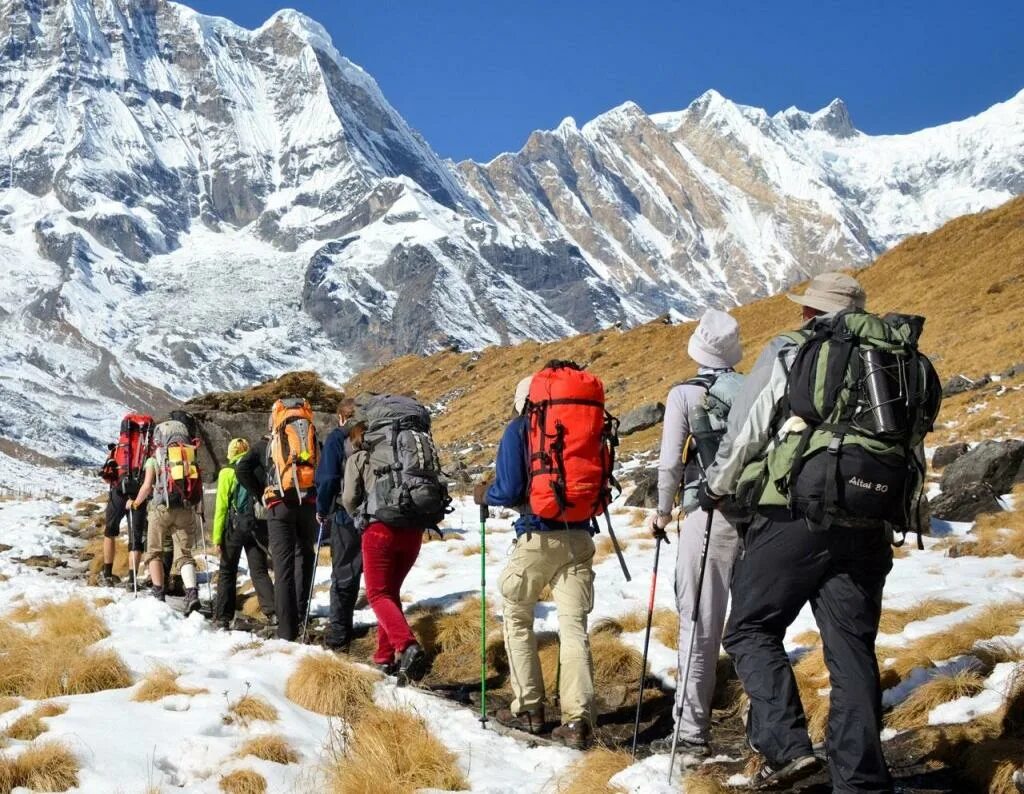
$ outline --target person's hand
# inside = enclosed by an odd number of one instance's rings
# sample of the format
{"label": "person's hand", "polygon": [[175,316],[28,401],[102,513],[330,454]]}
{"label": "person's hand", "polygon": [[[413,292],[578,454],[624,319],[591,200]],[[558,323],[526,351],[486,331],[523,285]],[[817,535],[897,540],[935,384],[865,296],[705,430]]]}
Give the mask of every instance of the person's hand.
{"label": "person's hand", "polygon": [[133,499],[128,499],[125,504],[126,510],[130,511],[135,509],[135,504]]}
{"label": "person's hand", "polygon": [[709,489],[706,482],[699,484],[697,495],[697,499],[699,504],[702,509],[708,512],[712,512],[717,509],[722,497]]}
{"label": "person's hand", "polygon": [[317,512],[316,515],[316,520],[318,525],[322,525],[326,520],[326,517],[321,514]]}
{"label": "person's hand", "polygon": [[475,484],[473,488],[473,498],[475,505],[484,506],[487,504],[486,495],[490,483],[486,481],[482,481]]}
{"label": "person's hand", "polygon": [[652,535],[656,541],[664,541],[668,544],[668,539],[665,530],[671,519],[671,515],[659,512],[652,517],[651,524]]}

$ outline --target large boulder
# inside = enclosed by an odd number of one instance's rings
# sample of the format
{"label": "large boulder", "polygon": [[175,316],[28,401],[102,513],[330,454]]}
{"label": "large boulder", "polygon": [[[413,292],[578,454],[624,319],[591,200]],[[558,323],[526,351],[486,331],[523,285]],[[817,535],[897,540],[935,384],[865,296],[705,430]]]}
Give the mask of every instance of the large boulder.
{"label": "large boulder", "polygon": [[1005,441],[984,441],[946,467],[943,476],[941,485],[943,493],[956,490],[963,490],[969,485],[984,483],[997,495],[1010,491],[1019,470],[1024,462],[1024,441],[1014,439]]}
{"label": "large boulder", "polygon": [[955,375],[944,384],[942,392],[943,397],[948,397],[981,388],[991,382],[991,378],[987,375],[977,379],[972,379],[963,375]]}
{"label": "large boulder", "polygon": [[947,466],[964,455],[969,451],[969,445],[961,442],[937,447],[934,452],[931,461],[931,466],[936,469]]}
{"label": "large boulder", "polygon": [[625,501],[625,505],[631,507],[639,507],[653,509],[657,508],[658,496],[658,472],[656,468],[640,470],[634,477],[635,487],[633,491]]}
{"label": "large boulder", "polygon": [[664,419],[665,407],[663,403],[658,402],[643,405],[627,413],[621,418],[619,428],[619,435],[624,437],[649,428],[658,424]]}
{"label": "large boulder", "polygon": [[942,520],[967,522],[975,520],[979,514],[997,512],[1003,509],[991,487],[983,482],[973,482],[956,485],[945,490],[930,503],[932,517]]}

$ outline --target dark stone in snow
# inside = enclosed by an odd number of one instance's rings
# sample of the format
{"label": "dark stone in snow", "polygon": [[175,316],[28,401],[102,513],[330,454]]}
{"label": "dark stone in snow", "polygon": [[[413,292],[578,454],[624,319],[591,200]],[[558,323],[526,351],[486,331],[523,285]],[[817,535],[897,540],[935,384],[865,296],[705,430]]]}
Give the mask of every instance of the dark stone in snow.
{"label": "dark stone in snow", "polygon": [[931,462],[932,467],[937,469],[947,466],[968,452],[970,447],[965,443],[956,443],[948,445],[937,447],[934,452]]}
{"label": "dark stone in snow", "polygon": [[638,472],[634,479],[636,487],[625,501],[625,505],[631,507],[639,507],[653,509],[657,509],[658,491],[657,483],[658,477],[658,469],[645,469]]}
{"label": "dark stone in snow", "polygon": [[954,490],[962,490],[968,485],[984,483],[997,495],[1009,492],[1024,460],[1024,441],[1014,439],[1005,441],[984,441],[946,467],[942,480],[943,493]]}
{"label": "dark stone in snow", "polygon": [[1002,511],[1002,507],[990,486],[979,481],[955,486],[944,491],[931,502],[931,515],[935,518],[948,521],[974,521],[979,514]]}

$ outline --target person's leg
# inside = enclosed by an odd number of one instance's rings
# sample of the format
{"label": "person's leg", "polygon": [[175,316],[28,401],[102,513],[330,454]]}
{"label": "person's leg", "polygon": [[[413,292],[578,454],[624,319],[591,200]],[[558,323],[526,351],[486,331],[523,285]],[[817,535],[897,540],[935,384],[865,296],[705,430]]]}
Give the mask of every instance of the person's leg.
{"label": "person's leg", "polygon": [[499,575],[498,588],[503,600],[503,630],[510,671],[510,683],[514,698],[509,708],[513,714],[536,711],[542,707],[545,699],[545,690],[534,629],[534,610],[541,591],[550,581],[558,562],[552,563],[546,556],[547,545],[543,539],[546,533],[534,532],[518,537],[505,569]]}
{"label": "person's leg", "polygon": [[274,586],[269,574],[269,561],[265,545],[261,545],[260,538],[266,543],[265,522],[261,522],[264,526],[246,535],[243,545],[245,550],[250,577],[262,612],[267,618],[271,618],[275,615]]}
{"label": "person's leg", "polygon": [[309,613],[310,607],[310,599],[318,558],[317,540],[319,529],[316,519],[315,505],[306,504],[300,506],[293,511],[296,548],[295,567],[295,594],[300,624],[300,630]]}
{"label": "person's leg", "polygon": [[296,544],[290,507],[280,502],[269,509],[267,521],[270,549],[274,564],[276,578],[274,587],[276,613],[278,617],[277,638],[292,641],[298,636],[299,626],[298,606],[295,597],[295,558]]}
{"label": "person's leg", "polygon": [[105,522],[103,544],[103,565],[101,571],[101,577],[108,580],[112,575],[112,569],[116,552],[116,540],[120,531],[120,525],[125,513],[126,498],[119,488],[109,488],[108,500],[105,510]]}
{"label": "person's leg", "polygon": [[147,510],[143,507],[130,510],[131,528],[129,543],[129,568],[130,578],[133,579],[138,576],[140,561],[145,551],[148,527]]}
{"label": "person's leg", "polygon": [[170,531],[167,514],[167,507],[163,505],[156,505],[149,508],[147,536],[147,550],[145,563],[149,566],[153,594],[159,598],[163,598],[164,580],[164,573],[163,552],[165,537]]}
{"label": "person's leg", "polygon": [[417,644],[417,640],[405,617],[401,599],[401,587],[419,555],[422,542],[423,532],[415,529],[399,529],[393,531],[392,551],[388,567],[385,597],[387,603],[384,608],[388,626],[389,641],[396,652],[400,653],[413,644]]}
{"label": "person's leg", "polygon": [[234,618],[236,609],[236,595],[238,566],[244,542],[240,542],[239,533],[228,526],[224,532],[222,543],[223,554],[219,563],[217,589],[214,613],[216,620],[223,622],[229,622]]}
{"label": "person's leg", "polygon": [[352,641],[353,615],[362,575],[362,557],[360,536],[351,519],[340,511],[333,516],[330,525],[330,539],[332,563],[330,596],[330,617],[325,638],[325,645],[330,648],[345,648]]}
{"label": "person's leg", "polygon": [[675,580],[675,589],[679,621],[677,674],[675,696],[675,705],[679,718],[679,736],[691,742],[706,743],[710,740],[711,701],[714,693],[716,672],[729,597],[729,585],[739,542],[735,528],[717,513],[713,520],[705,574],[698,611],[697,630],[688,681],[683,681],[693,624],[691,620],[698,582],[707,518],[705,511],[695,511],[685,518],[678,538]]}
{"label": "person's leg", "polygon": [[198,524],[195,512],[189,507],[170,508],[169,513],[171,517],[172,527],[172,538],[174,549],[174,559],[172,563],[172,574],[180,574],[186,593],[186,598],[195,598],[197,594],[197,574],[193,551]]}
{"label": "person's leg", "polygon": [[362,536],[362,548],[365,583],[368,601],[378,620],[377,639],[377,649],[373,657],[375,664],[390,665],[394,663],[396,650],[389,637],[386,610],[391,547],[391,534],[384,525],[374,521],[367,527]]}
{"label": "person's leg", "polygon": [[803,606],[816,591],[830,559],[826,533],[812,533],[804,520],[771,520],[759,516],[747,532],[744,551],[735,563],[731,591],[733,604],[725,635],[724,643],[750,701],[747,734],[752,747],[763,755],[772,767],[780,767],[799,757],[810,755],[812,749],[794,675],[783,642],[785,632]]}
{"label": "person's leg", "polygon": [[595,718],[593,672],[587,622],[594,603],[594,576],[593,567],[594,545],[588,531],[558,531],[559,539],[550,538],[549,555],[564,562],[551,579],[552,592],[558,613],[561,672],[559,686],[561,721],[565,724],[578,720],[585,720],[593,728]]}
{"label": "person's leg", "polygon": [[830,545],[833,561],[817,595],[810,601],[821,635],[830,678],[830,709],[827,741],[833,790],[837,792],[892,792],[893,786],[882,750],[880,735],[882,724],[882,695],[875,649],[885,579],[892,565],[891,548],[883,530],[835,528]]}

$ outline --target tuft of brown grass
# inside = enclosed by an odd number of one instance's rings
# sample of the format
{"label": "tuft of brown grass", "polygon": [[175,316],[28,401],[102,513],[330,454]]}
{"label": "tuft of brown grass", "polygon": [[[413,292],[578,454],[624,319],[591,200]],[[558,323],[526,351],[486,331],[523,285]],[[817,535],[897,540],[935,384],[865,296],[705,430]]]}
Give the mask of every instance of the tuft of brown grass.
{"label": "tuft of brown grass", "polygon": [[27,741],[33,740],[49,729],[42,719],[58,716],[65,713],[68,709],[65,704],[50,702],[44,702],[38,706],[30,713],[22,716],[16,720],[3,732],[2,736],[8,739]]}
{"label": "tuft of brown grass", "polygon": [[255,721],[276,722],[279,718],[279,713],[275,706],[259,696],[247,693],[229,704],[228,711],[221,720],[226,724],[238,724],[246,726]]}
{"label": "tuft of brown grass", "polygon": [[270,762],[284,765],[298,762],[300,757],[291,744],[282,736],[274,734],[266,734],[251,738],[244,742],[237,752],[238,757],[252,756]]}
{"label": "tuft of brown grass", "polygon": [[14,709],[20,705],[20,701],[17,697],[3,696],[0,699],[0,714],[5,713]]}
{"label": "tuft of brown grass", "polygon": [[822,741],[825,736],[830,708],[830,683],[828,669],[825,662],[822,648],[819,646],[806,654],[793,666],[793,670],[807,723],[808,732],[813,742]]}
{"label": "tuft of brown grass", "polygon": [[248,769],[243,769],[231,772],[220,779],[219,788],[226,794],[266,794],[268,788],[266,779],[256,771]]}
{"label": "tuft of brown grass", "polygon": [[[447,612],[435,608],[409,610],[408,617],[412,628],[427,653],[433,655],[431,674],[434,678],[448,682],[469,683],[480,679],[480,622],[481,606],[479,598],[473,597],[463,601],[455,611]],[[507,664],[500,624],[493,612],[488,610],[486,618],[488,675],[492,675],[505,668]]]}
{"label": "tuft of brown grass", "polygon": [[264,644],[263,640],[258,639],[254,639],[233,645],[229,653],[233,655],[248,651],[260,650]]}
{"label": "tuft of brown grass", "polygon": [[797,635],[793,638],[793,642],[798,646],[805,647],[811,647],[819,645],[821,641],[819,632],[812,630],[808,630]]}
{"label": "tuft of brown grass", "polygon": [[50,741],[31,745],[14,758],[6,757],[0,759],[0,794],[7,794],[13,789],[22,787],[39,792],[64,792],[78,786],[79,763],[71,750],[65,743]]}
{"label": "tuft of brown grass", "polygon": [[[615,555],[614,545],[610,537],[606,535],[602,535],[595,541],[595,555],[593,561],[595,565]],[[617,536],[619,546],[624,554],[630,548],[630,541],[624,538]]]}
{"label": "tuft of brown grass", "polygon": [[469,557],[480,555],[481,550],[481,546],[478,544],[464,544],[459,548],[459,552],[462,556]]}
{"label": "tuft of brown grass", "polygon": [[181,674],[171,668],[164,665],[156,665],[141,683],[131,699],[137,702],[152,702],[160,700],[166,697],[179,695],[192,696],[208,693],[208,689],[183,686],[177,681]]}
{"label": "tuft of brown grass", "polygon": [[[645,631],[646,627],[647,613],[642,610],[635,610],[613,618],[606,618],[595,624],[592,630],[592,635],[607,633],[616,636],[626,633]],[[652,618],[652,635],[665,646],[672,649],[677,649],[678,643],[679,622],[677,613],[670,609],[664,608],[659,608],[654,611]]]}
{"label": "tuft of brown grass", "polygon": [[952,675],[939,675],[918,687],[889,713],[885,720],[886,727],[901,730],[925,727],[928,723],[928,714],[937,706],[961,697],[978,695],[984,687],[984,678],[973,670],[965,670]]}
{"label": "tuft of brown grass", "polygon": [[[80,554],[80,559],[89,562],[89,581],[94,584],[97,576],[103,567],[103,537],[98,537],[88,542]],[[127,576],[129,567],[129,553],[127,545],[123,535],[115,540],[115,554],[112,571],[117,576],[123,578]]]}
{"label": "tuft of brown grass", "polygon": [[621,794],[625,791],[622,787],[610,785],[609,780],[632,763],[631,755],[624,751],[599,747],[589,751],[569,766],[560,776],[556,785],[557,794]]}
{"label": "tuft of brown grass", "polygon": [[421,789],[435,789],[445,791],[461,791],[470,787],[457,765],[457,758],[431,734],[424,720],[416,715],[399,709],[373,707],[364,712],[361,719],[342,734],[344,751],[331,753],[325,768],[331,794],[410,794]]}
{"label": "tuft of brown grass", "polygon": [[377,674],[351,664],[332,654],[314,653],[303,656],[286,682],[285,695],[296,704],[311,711],[328,716],[338,716],[350,723],[373,704],[373,687],[379,678]]}
{"label": "tuft of brown grass", "polygon": [[687,794],[729,794],[734,790],[725,785],[721,780],[702,768],[698,768],[687,774],[683,781],[683,791]]}
{"label": "tuft of brown grass", "polygon": [[[1017,510],[979,515],[971,534],[973,540],[956,543],[953,547],[957,556],[998,557],[1009,555],[1024,559],[1024,510]],[[1021,504],[1024,499],[1024,482],[1015,486],[1012,491],[1015,504]]]}
{"label": "tuft of brown grass", "polygon": [[903,631],[910,623],[950,613],[958,610],[968,605],[963,602],[955,601],[938,598],[929,598],[921,601],[911,607],[904,609],[887,609],[882,611],[879,628],[882,633],[891,634],[897,634]]}

